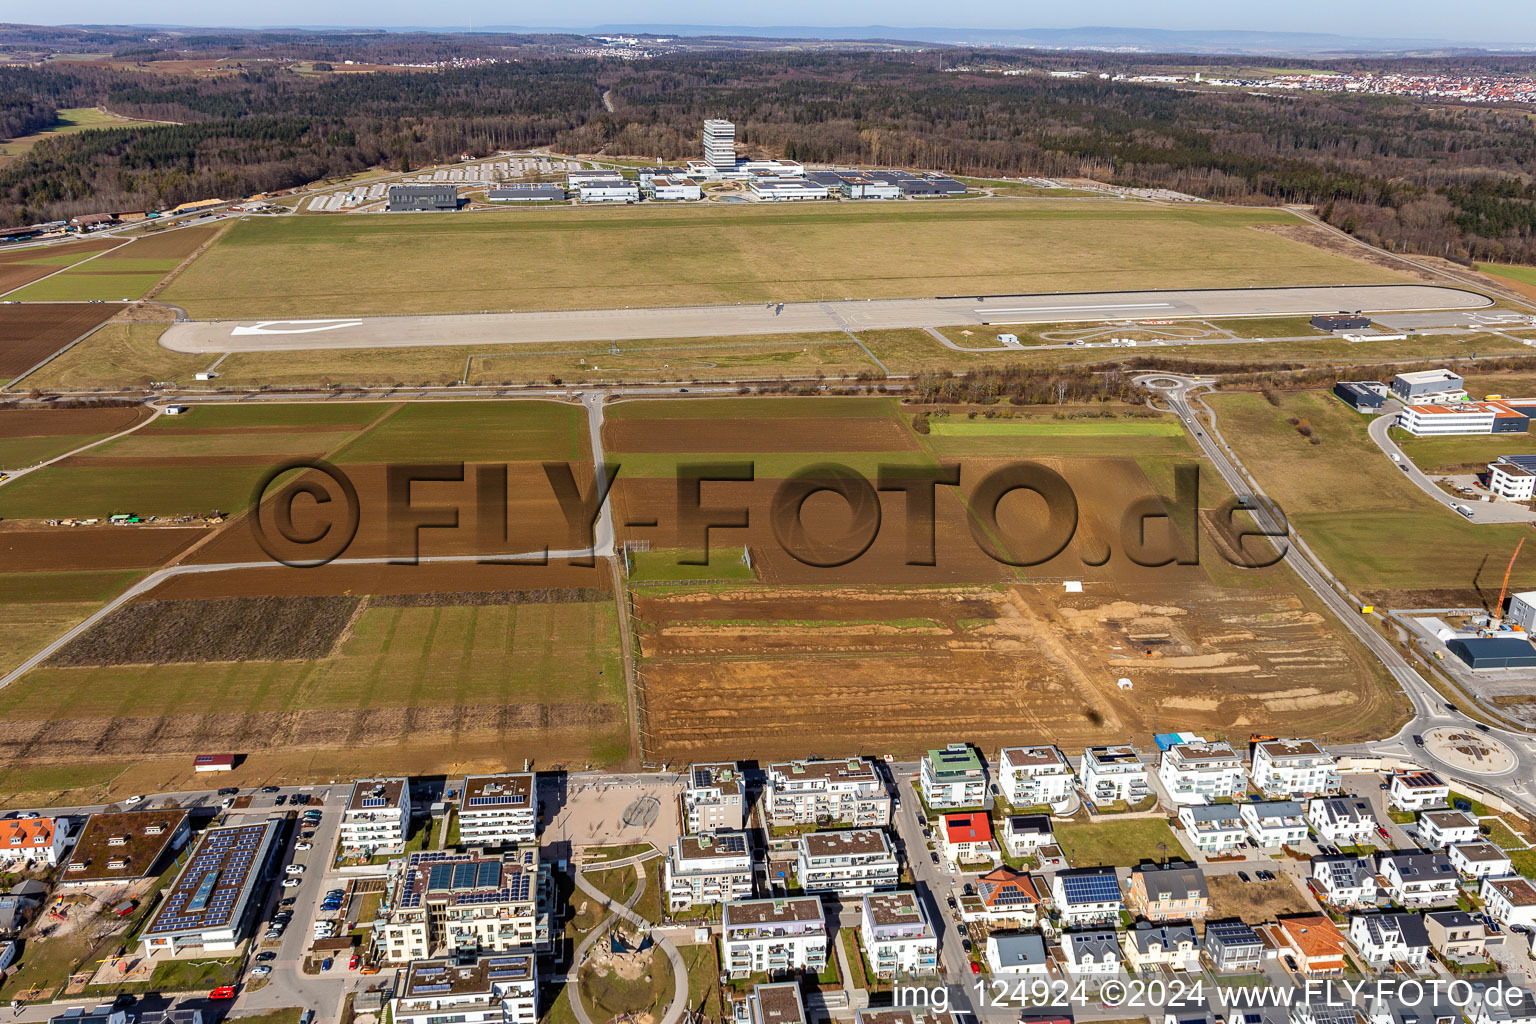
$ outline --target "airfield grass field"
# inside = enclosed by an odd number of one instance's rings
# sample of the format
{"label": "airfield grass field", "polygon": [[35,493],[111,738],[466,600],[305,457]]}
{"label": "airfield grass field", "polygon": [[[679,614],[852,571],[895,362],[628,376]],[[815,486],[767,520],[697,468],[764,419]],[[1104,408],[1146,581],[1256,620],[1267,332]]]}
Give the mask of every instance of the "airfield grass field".
{"label": "airfield grass field", "polygon": [[[1385,606],[1416,607],[1414,592],[1458,593],[1470,602],[1493,601],[1507,554],[1530,530],[1522,525],[1473,525],[1433,500],[1413,485],[1367,436],[1369,418],[1357,414],[1325,390],[1281,393],[1278,407],[1252,393],[1217,394],[1209,399],[1224,438],[1325,564],[1346,584]],[[1536,565],[1516,563],[1510,585],[1521,590],[1536,587]],[[1309,426],[1322,443],[1314,446],[1287,421],[1292,417]],[[1492,387],[1496,378],[1490,375],[1481,382]]]}
{"label": "airfield grass field", "polygon": [[1392,282],[1405,280],[1400,275],[1255,228],[1291,223],[1285,212],[1206,205],[1172,208],[1138,204],[1072,204],[1011,200],[952,204],[854,204],[671,208],[514,210],[479,215],[424,214],[407,217],[307,217],[250,219],[237,224],[165,289],[161,297],[199,318],[277,317],[661,306],[959,294]]}

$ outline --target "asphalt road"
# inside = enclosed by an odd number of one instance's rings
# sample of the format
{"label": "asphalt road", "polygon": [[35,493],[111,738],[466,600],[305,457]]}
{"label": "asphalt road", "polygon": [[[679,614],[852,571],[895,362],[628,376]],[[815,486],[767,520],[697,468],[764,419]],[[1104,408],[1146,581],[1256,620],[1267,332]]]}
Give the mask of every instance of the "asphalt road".
{"label": "asphalt road", "polygon": [[1487,297],[1470,291],[1426,284],[1087,293],[866,300],[715,306],[283,320],[189,321],[175,323],[160,337],[161,346],[185,353],[206,353],[607,341],[884,329],[1212,317],[1302,315],[1350,310],[1389,312],[1478,308],[1493,304]]}
{"label": "asphalt road", "polygon": [[1369,436],[1389,459],[1393,459],[1407,478],[1445,510],[1445,514],[1460,516],[1453,506],[1459,504],[1469,508],[1472,514],[1467,517],[1472,523],[1536,523],[1536,512],[1522,505],[1505,501],[1486,502],[1470,498],[1454,498],[1442,489],[1412,461],[1390,437],[1390,429],[1402,407],[1401,403],[1393,401],[1386,404],[1381,414],[1373,418],[1368,428]]}

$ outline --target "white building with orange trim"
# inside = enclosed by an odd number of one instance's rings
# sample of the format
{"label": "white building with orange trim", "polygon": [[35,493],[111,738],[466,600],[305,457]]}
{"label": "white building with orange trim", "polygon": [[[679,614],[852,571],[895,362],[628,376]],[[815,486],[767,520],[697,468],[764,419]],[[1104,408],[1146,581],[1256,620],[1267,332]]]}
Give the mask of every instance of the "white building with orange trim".
{"label": "white building with orange trim", "polygon": [[0,864],[9,866],[42,864],[53,868],[60,863],[64,851],[68,821],[64,818],[29,817],[0,820]]}

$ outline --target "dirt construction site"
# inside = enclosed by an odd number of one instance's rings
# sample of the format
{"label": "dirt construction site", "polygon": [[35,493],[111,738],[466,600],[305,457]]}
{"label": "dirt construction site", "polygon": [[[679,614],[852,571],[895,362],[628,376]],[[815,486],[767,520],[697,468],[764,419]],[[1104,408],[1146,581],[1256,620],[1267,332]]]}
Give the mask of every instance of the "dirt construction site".
{"label": "dirt construction site", "polygon": [[1321,734],[1339,740],[1375,734],[1398,715],[1398,703],[1358,649],[1341,639],[1319,612],[1284,594],[1185,585],[1162,601],[1128,598],[1107,582],[1068,595],[1059,584],[1015,584],[913,589],[749,589],[635,596],[640,635],[643,740],[648,757],[678,763],[727,757],[770,758],[860,750],[906,756],[961,736],[987,750],[1001,743],[1054,742],[1068,748],[1115,741],[1173,728],[1244,740],[1250,733]]}

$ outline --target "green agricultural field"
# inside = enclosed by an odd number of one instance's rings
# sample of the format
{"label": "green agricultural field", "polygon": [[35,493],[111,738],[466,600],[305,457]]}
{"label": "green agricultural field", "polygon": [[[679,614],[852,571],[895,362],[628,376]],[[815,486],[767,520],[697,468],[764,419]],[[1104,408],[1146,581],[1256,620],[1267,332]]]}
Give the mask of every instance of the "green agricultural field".
{"label": "green agricultural field", "polygon": [[1133,867],[1144,861],[1162,861],[1171,856],[1182,856],[1182,847],[1163,818],[1145,818],[1093,824],[1064,824],[1057,826],[1055,834],[1070,864],[1076,868],[1108,865]]}
{"label": "green agricultural field", "polygon": [[261,465],[214,466],[185,466],[170,461],[160,466],[74,466],[63,463],[33,472],[0,488],[0,517],[23,519],[99,517],[122,513],[162,516],[197,515],[216,510],[231,513],[245,508],[266,468]]}
{"label": "green agricultural field", "polygon": [[1479,472],[1501,455],[1536,454],[1536,438],[1531,435],[1488,435],[1415,438],[1393,429],[1394,437],[1398,444],[1414,463],[1428,472],[1467,472],[1466,467],[1476,466]]}
{"label": "green agricultural field", "polygon": [[165,276],[165,272],[122,272],[100,271],[101,261],[96,260],[51,276],[14,292],[8,293],[8,298],[15,301],[52,302],[103,301],[109,302],[129,301],[141,298]]}
{"label": "green agricultural field", "polygon": [[[1373,594],[1385,591],[1498,589],[1498,570],[1518,540],[1531,534],[1526,526],[1472,525],[1415,487],[1366,435],[1369,421],[1323,390],[1284,393],[1277,408],[1255,393],[1218,394],[1208,401],[1217,414],[1217,427],[1266,492],[1278,503],[1315,553],[1347,585]],[[1536,588],[1536,563],[1516,564],[1511,584],[1521,589]],[[1286,420],[1293,416],[1310,426],[1322,444],[1312,445]]]}
{"label": "green agricultural field", "polygon": [[406,405],[336,455],[336,460],[351,463],[402,461],[464,461],[505,462],[544,459],[581,460],[591,458],[585,410],[578,405],[548,401],[515,401],[426,402]]}
{"label": "green agricultural field", "polygon": [[168,287],[161,297],[200,317],[270,317],[598,308],[992,293],[1388,282],[1404,279],[1393,273],[1255,228],[1295,222],[1285,212],[1204,205],[1172,208],[1123,203],[1016,202],[970,204],[797,204],[727,207],[518,210],[463,216],[261,218],[240,222]]}
{"label": "green agricultural field", "polygon": [[400,407],[397,403],[341,401],[322,402],[276,402],[194,406],[187,412],[174,416],[161,416],[147,427],[147,431],[198,429],[236,430],[252,427],[335,428],[365,425]]}
{"label": "green agricultural field", "polygon": [[[31,591],[31,596],[25,600],[0,602],[0,673],[9,672],[51,641],[86,618],[98,608],[101,602],[93,597],[87,600],[79,593],[62,592],[56,598],[45,583],[39,588]],[[70,589],[76,587],[72,582],[64,585]],[[89,575],[85,574],[58,574],[63,575]]]}
{"label": "green agricultural field", "polygon": [[711,548],[709,565],[678,564],[683,557],[697,558],[701,552],[697,550],[651,550],[630,553],[628,575],[634,582],[658,582],[712,580],[727,581],[755,581],[755,572],[743,561],[741,552],[733,547],[718,545]]}
{"label": "green agricultural field", "polygon": [[94,129],[121,127],[131,127],[151,123],[118,117],[95,108],[65,108],[57,110],[55,124],[44,131],[0,142],[0,163],[22,156],[40,141],[51,134],[67,134]]}
{"label": "green agricultural field", "polygon": [[641,399],[622,401],[606,407],[605,416],[607,420],[645,418],[676,419],[715,419],[882,418],[900,414],[900,402],[895,398],[830,396],[826,397],[781,397],[699,398],[683,400],[663,400]]}
{"label": "green agricultural field", "polygon": [[1515,281],[1528,285],[1536,286],[1536,267],[1479,263],[1476,268],[1485,273]]}
{"label": "green agricultural field", "polygon": [[[38,602],[93,602],[102,603],[124,589],[142,574],[131,570],[121,571],[36,572],[0,574],[0,607]],[[0,618],[6,614],[5,609],[0,609]]]}
{"label": "green agricultural field", "polygon": [[509,345],[495,352],[477,351],[471,359],[468,384],[537,381],[555,377],[568,384],[657,380],[678,381],[733,379],[773,379],[780,377],[883,375],[875,362],[860,345],[843,333],[813,333],[802,335],[777,335],[554,345]]}

